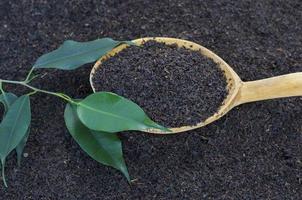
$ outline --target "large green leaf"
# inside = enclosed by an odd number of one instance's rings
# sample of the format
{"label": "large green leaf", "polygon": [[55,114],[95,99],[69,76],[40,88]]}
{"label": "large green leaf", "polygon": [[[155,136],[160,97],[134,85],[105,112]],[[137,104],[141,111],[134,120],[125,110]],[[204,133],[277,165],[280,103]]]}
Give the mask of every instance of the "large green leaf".
{"label": "large green leaf", "polygon": [[84,151],[95,160],[101,163],[115,168],[121,171],[129,182],[130,180],[127,168],[125,162],[123,158],[121,141],[120,140],[115,133],[109,133],[98,131],[94,131],[89,129],[85,126],[82,123],[78,118],[76,110],[76,106],[74,105],[67,104],[65,110],[64,116],[66,125],[69,131],[72,136]]}
{"label": "large green leaf", "polygon": [[[9,108],[15,101],[18,97],[15,94],[11,93],[4,93],[0,95],[0,102],[2,102],[4,106],[5,110],[4,116]],[[18,166],[22,165],[21,164],[21,162],[23,151],[24,149],[30,133],[30,129],[28,129],[26,134],[19,144],[18,144],[16,148],[17,158]]]}
{"label": "large green leaf", "polygon": [[7,113],[4,117],[0,125],[0,157],[2,165],[2,172],[4,184],[7,186],[5,179],[4,173],[5,163],[6,158],[13,149],[15,149],[25,136],[29,127],[31,119],[30,105],[29,96],[24,95],[20,97],[12,104]]}
{"label": "large green leaf", "polygon": [[69,40],[65,41],[59,48],[38,58],[38,59],[34,65],[34,68],[53,68],[65,70],[70,70],[75,69],[79,67],[84,64],[96,61],[97,59],[106,54],[106,53],[122,43],[132,44],[131,42],[123,41],[116,41],[110,38],[103,38],[92,41],[86,42],[80,42]]}
{"label": "large green leaf", "polygon": [[87,127],[93,130],[109,132],[116,132],[128,130],[141,130],[141,131],[152,128],[160,129],[166,131],[168,130],[152,121],[138,105],[133,102],[115,94],[108,92],[98,92],[88,96],[84,100],[80,101],[77,108],[77,112],[80,119]]}

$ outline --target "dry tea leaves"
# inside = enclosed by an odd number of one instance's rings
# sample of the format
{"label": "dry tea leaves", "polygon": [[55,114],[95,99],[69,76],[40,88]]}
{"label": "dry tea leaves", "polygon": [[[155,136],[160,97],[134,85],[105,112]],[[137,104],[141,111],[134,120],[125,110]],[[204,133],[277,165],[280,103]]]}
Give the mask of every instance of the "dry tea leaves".
{"label": "dry tea leaves", "polygon": [[169,127],[177,127],[185,125],[194,125],[199,122],[203,121],[214,114],[218,109],[227,95],[227,83],[224,74],[220,69],[217,64],[210,59],[203,56],[198,52],[189,50],[184,48],[179,48],[175,45],[167,45],[153,41],[148,41],[141,47],[131,46],[105,61],[94,75],[93,82],[96,91],[110,91],[130,99],[142,107],[151,118],[157,122]]}

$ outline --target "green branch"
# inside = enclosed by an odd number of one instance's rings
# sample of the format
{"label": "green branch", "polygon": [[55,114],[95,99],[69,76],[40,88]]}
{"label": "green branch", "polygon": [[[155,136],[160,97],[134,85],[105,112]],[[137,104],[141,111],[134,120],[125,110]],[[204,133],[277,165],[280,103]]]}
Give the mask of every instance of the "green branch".
{"label": "green branch", "polygon": [[[68,102],[75,104],[77,104],[76,102],[72,100],[73,99],[65,94],[53,92],[37,88],[30,85],[27,82],[23,81],[18,81],[8,80],[0,79],[0,83],[2,84],[3,83],[15,84],[24,86],[34,91],[28,94],[30,94],[31,95],[37,92],[45,93],[48,94],[59,97],[67,101]],[[1,92],[3,93],[2,87],[0,87]]]}

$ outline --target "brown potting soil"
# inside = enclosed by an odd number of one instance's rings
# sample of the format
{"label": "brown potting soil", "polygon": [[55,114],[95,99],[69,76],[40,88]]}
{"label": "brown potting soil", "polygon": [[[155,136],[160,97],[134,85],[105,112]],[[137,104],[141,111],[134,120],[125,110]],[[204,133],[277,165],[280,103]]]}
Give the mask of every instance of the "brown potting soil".
{"label": "brown potting soil", "polygon": [[[122,133],[125,157],[133,182],[130,186],[124,177],[116,170],[100,165],[85,154],[71,137],[65,127],[63,116],[65,102],[53,97],[40,94],[32,96],[32,129],[21,167],[16,166],[15,155],[10,156],[7,163],[6,171],[9,188],[0,187],[0,199],[7,200],[31,199],[36,200],[46,200],[61,199],[67,200],[120,199],[292,199],[302,199],[302,98],[298,97],[266,101],[241,105],[233,110],[220,120],[206,127],[178,135],[166,136],[158,136],[137,132]],[[0,0],[0,57],[1,63],[0,78],[22,80],[38,56],[55,49],[66,39],[86,41],[107,36],[112,38],[126,40],[149,36],[165,36],[191,40],[212,50],[229,63],[244,81],[253,80],[294,72],[302,71],[302,7],[300,0],[285,1],[281,0],[253,1],[249,0],[240,1],[184,0],[167,1],[159,0],[114,0],[102,1],[98,0],[66,1],[59,0],[47,1],[38,0],[32,1]],[[75,71],[40,70],[45,75],[33,83],[37,87],[66,93],[75,98],[83,98],[91,92],[88,78],[92,64]],[[19,94],[25,90],[22,86],[13,90],[14,86],[5,85],[5,90],[12,90]]]}
{"label": "brown potting soil", "polygon": [[130,46],[102,63],[93,76],[93,85],[96,91],[107,91],[114,92],[135,102],[142,107],[151,119],[167,127],[179,127],[187,125],[194,125],[205,120],[217,112],[223,101],[227,95],[227,82],[223,72],[214,61],[200,54],[200,52],[178,47],[175,45],[167,45],[153,41],[149,41],[140,46]]}

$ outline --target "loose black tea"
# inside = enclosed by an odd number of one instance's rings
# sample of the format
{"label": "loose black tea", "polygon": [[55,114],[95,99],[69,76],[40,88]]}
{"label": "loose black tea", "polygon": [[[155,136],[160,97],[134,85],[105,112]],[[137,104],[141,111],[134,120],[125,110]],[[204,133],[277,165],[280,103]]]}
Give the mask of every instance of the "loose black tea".
{"label": "loose black tea", "polygon": [[116,55],[106,60],[94,75],[93,84],[97,91],[111,91],[123,96],[132,100],[142,107],[152,119],[168,127],[178,127],[186,125],[193,125],[205,120],[216,112],[221,105],[227,94],[227,83],[223,73],[215,62],[197,52],[176,45],[168,45],[153,41],[149,41],[140,46],[132,46],[125,49]]}

